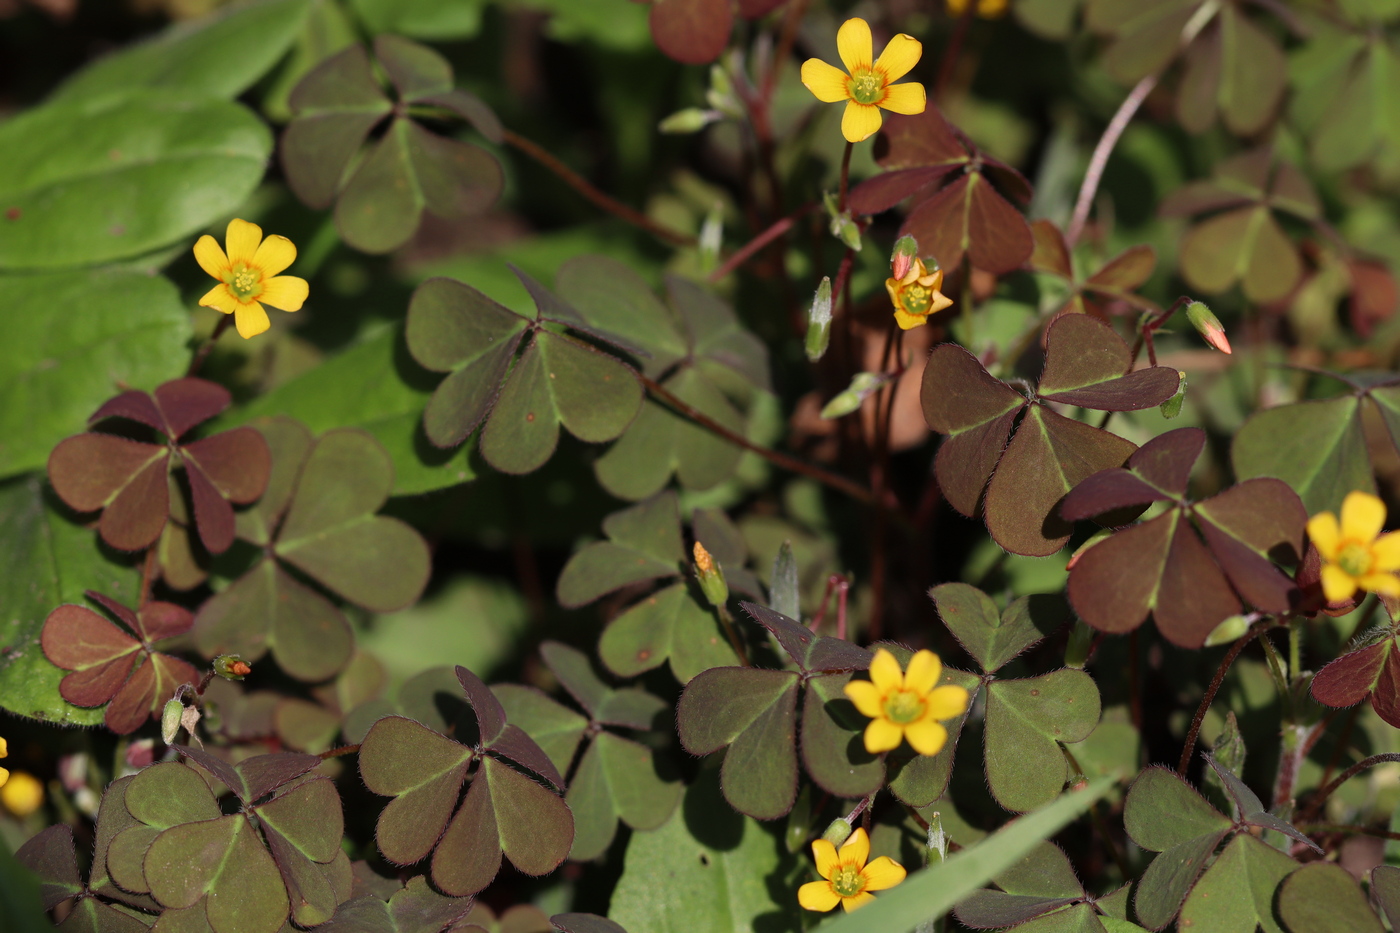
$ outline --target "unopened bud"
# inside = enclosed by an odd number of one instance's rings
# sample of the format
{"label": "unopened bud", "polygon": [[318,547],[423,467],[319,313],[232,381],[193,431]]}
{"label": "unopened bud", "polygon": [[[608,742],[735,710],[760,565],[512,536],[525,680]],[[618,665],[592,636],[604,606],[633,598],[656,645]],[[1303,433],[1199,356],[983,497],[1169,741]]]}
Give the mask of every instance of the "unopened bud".
{"label": "unopened bud", "polygon": [[704,219],[699,236],[699,260],[701,271],[707,274],[717,266],[722,239],[723,223],[723,205],[717,202]]}
{"label": "unopened bud", "polygon": [[700,541],[695,541],[693,552],[697,579],[708,601],[715,607],[721,607],[728,602],[729,591],[722,568]]}
{"label": "unopened bud", "polygon": [[930,866],[941,864],[947,858],[948,838],[941,825],[941,813],[935,812],[928,818],[928,828],[926,842],[926,864]]}
{"label": "unopened bud", "polygon": [[1233,615],[1224,620],[1212,630],[1203,643],[1204,647],[1211,647],[1236,641],[1246,633],[1249,627],[1249,619],[1243,615]]}
{"label": "unopened bud", "polygon": [[222,655],[215,658],[212,663],[213,670],[219,676],[232,681],[241,680],[251,672],[252,667],[238,655]]}
{"label": "unopened bud", "polygon": [[830,219],[829,228],[831,233],[853,251],[859,251],[862,247],[860,226],[853,220],[849,211],[839,210],[836,197],[827,191],[824,195],[824,205]]}
{"label": "unopened bud", "polygon": [[815,363],[825,354],[829,344],[832,316],[832,288],[830,278],[825,276],[817,288],[810,311],[805,345],[807,357]]}
{"label": "unopened bud", "polygon": [[1163,402],[1159,407],[1163,417],[1169,420],[1178,416],[1182,409],[1187,388],[1186,372],[1179,370],[1179,384],[1177,392],[1170,398]]}
{"label": "unopened bud", "polygon": [[869,396],[890,379],[890,375],[862,372],[855,375],[847,389],[831,399],[820,413],[820,418],[828,420],[838,418],[856,411]]}
{"label": "unopened bud", "polygon": [[849,838],[853,831],[850,823],[845,818],[837,818],[831,822],[821,837],[839,848]]}
{"label": "unopened bud", "polygon": [[721,119],[722,115],[717,109],[685,108],[670,115],[661,120],[657,127],[662,134],[686,134],[696,132],[713,122]]}
{"label": "unopened bud", "polygon": [[1201,302],[1191,302],[1186,309],[1186,313],[1191,324],[1211,346],[1224,353],[1231,354],[1232,350],[1221,323],[1208,306]]}
{"label": "unopened bud", "polygon": [[161,719],[161,733],[162,741],[167,745],[173,744],[179,732],[184,705],[178,698],[171,698],[163,707]]}
{"label": "unopened bud", "polygon": [[903,279],[911,267],[917,255],[918,248],[916,239],[909,235],[903,235],[896,241],[891,259],[892,271],[892,277],[896,279]]}

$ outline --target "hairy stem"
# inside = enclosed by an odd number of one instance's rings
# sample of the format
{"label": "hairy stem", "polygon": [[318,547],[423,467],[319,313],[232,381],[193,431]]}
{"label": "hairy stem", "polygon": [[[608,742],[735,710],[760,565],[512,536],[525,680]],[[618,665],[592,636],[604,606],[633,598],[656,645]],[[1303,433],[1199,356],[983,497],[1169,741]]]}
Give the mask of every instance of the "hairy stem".
{"label": "hairy stem", "polygon": [[737,446],[755,453],[776,466],[804,475],[865,503],[872,503],[876,499],[870,490],[846,478],[783,453],[756,444],[689,405],[651,378],[639,372],[635,372],[638,379],[651,394],[694,422]]}
{"label": "hairy stem", "polygon": [[531,140],[505,128],[503,132],[503,140],[521,151],[550,171],[592,203],[619,218],[650,233],[658,238],[679,246],[692,246],[697,244],[696,238],[658,223],[640,212],[602,192],[548,151]]}
{"label": "hairy stem", "polygon": [[707,280],[712,283],[717,283],[751,258],[757,253],[790,230],[801,217],[815,208],[815,204],[809,204],[780,219],[732,254],[718,267],[710,273]]}
{"label": "hairy stem", "polygon": [[1366,758],[1354,764],[1316,794],[1299,816],[1299,820],[1308,820],[1320,812],[1331,794],[1349,779],[1362,771],[1375,765],[1390,762],[1400,762],[1400,753],[1383,753]]}
{"label": "hairy stem", "polygon": [[218,340],[230,327],[234,322],[234,314],[225,314],[217,322],[211,334],[198,349],[192,359],[186,374],[186,378],[196,376]]}
{"label": "hairy stem", "polygon": [[1230,667],[1245,647],[1271,625],[1271,621],[1261,620],[1232,645],[1223,659],[1205,693],[1191,722],[1177,769],[1178,774],[1184,777],[1190,762],[1203,720]]}
{"label": "hairy stem", "polygon": [[1159,75],[1151,74],[1141,79],[1119,106],[1094,149],[1076,201],[1070,222],[1065,231],[1066,244],[1071,248],[1076,244],[1083,230],[1111,153],[1134,115],[1159,81]]}

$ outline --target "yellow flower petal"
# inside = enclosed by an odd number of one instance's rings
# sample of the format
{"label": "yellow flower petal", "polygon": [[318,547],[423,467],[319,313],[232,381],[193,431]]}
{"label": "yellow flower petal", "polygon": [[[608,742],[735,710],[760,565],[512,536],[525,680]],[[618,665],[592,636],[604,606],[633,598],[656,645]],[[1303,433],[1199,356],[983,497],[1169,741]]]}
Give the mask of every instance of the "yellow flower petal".
{"label": "yellow flower petal", "polygon": [[1325,597],[1331,603],[1343,602],[1351,598],[1357,589],[1357,581],[1335,564],[1325,564],[1321,570],[1321,581]]}
{"label": "yellow flower petal", "polygon": [[893,654],[886,649],[879,648],[870,664],[869,673],[871,681],[879,691],[883,695],[902,688],[904,683],[903,672]]}
{"label": "yellow flower petal", "polygon": [[862,892],[854,897],[844,898],[840,899],[844,911],[849,912],[876,900],[870,892]]}
{"label": "yellow flower petal", "polygon": [[896,35],[891,39],[874,64],[874,69],[882,73],[889,84],[897,81],[911,70],[921,58],[922,44],[911,36],[902,33]]}
{"label": "yellow flower petal", "polygon": [[1307,531],[1310,539],[1323,558],[1330,561],[1335,559],[1340,543],[1340,528],[1335,515],[1330,512],[1322,512],[1307,521]]}
{"label": "yellow flower petal", "polygon": [[8,757],[8,752],[7,741],[2,737],[0,737],[0,758]]}
{"label": "yellow flower petal", "polygon": [[226,285],[220,284],[210,289],[199,301],[199,306],[213,308],[227,314],[233,314],[241,304],[229,291]]}
{"label": "yellow flower petal", "polygon": [[1400,578],[1393,573],[1373,572],[1362,577],[1356,581],[1361,589],[1392,597],[1400,597]]}
{"label": "yellow flower petal", "polygon": [[866,71],[872,67],[873,41],[868,23],[862,18],[852,18],[845,21],[838,30],[837,39],[838,52],[848,72],[853,75],[860,71]]}
{"label": "yellow flower petal", "polygon": [[7,782],[10,774],[8,770],[4,768],[0,768],[0,787],[3,787]]}
{"label": "yellow flower petal", "polygon": [[1400,532],[1390,532],[1379,537],[1372,546],[1372,553],[1374,561],[1373,570],[1378,571],[1387,571],[1400,570]]}
{"label": "yellow flower petal", "polygon": [[242,338],[247,339],[267,331],[270,327],[270,323],[267,313],[257,301],[246,304],[241,304],[237,306],[235,313],[235,327]]}
{"label": "yellow flower petal", "polygon": [[842,846],[839,852],[839,858],[842,865],[853,862],[860,866],[864,866],[869,857],[870,845],[869,837],[863,828],[856,828],[852,834]]}
{"label": "yellow flower petal", "polygon": [[1343,538],[1369,542],[1379,535],[1385,522],[1386,512],[1383,502],[1377,496],[1354,490],[1345,497],[1341,511],[1341,533]]}
{"label": "yellow flower petal", "polygon": [[262,230],[258,225],[236,218],[231,220],[227,228],[225,241],[228,258],[231,264],[249,263],[253,260],[262,237]]}
{"label": "yellow flower petal", "polygon": [[801,71],[801,81],[814,95],[819,101],[830,103],[849,99],[848,76],[838,68],[818,59],[813,58],[804,62]]}
{"label": "yellow flower petal", "polygon": [[909,330],[923,325],[927,323],[927,317],[924,315],[912,315],[900,308],[895,308],[894,315],[898,326],[903,330]]}
{"label": "yellow flower petal", "polygon": [[935,686],[941,674],[941,661],[934,652],[925,649],[917,652],[911,659],[905,673],[904,688],[920,695],[928,694]]}
{"label": "yellow flower petal", "polygon": [[842,127],[843,136],[850,142],[860,142],[877,132],[880,128],[882,120],[878,107],[872,104],[859,104],[853,101],[849,101],[843,114]]}
{"label": "yellow flower petal", "polygon": [[938,754],[944,747],[947,737],[947,729],[936,721],[930,718],[904,727],[904,735],[914,750],[920,755],[929,756]]}
{"label": "yellow flower petal", "polygon": [[212,236],[206,234],[200,237],[193,249],[196,260],[202,269],[211,276],[217,279],[222,279],[224,273],[229,267],[229,262],[223,250]]}
{"label": "yellow flower petal", "polygon": [[944,685],[933,690],[928,697],[927,702],[930,718],[937,720],[947,720],[960,715],[967,710],[970,699],[970,694],[965,688],[955,685]]}
{"label": "yellow flower petal", "polygon": [[0,803],[15,816],[21,818],[29,816],[42,806],[44,799],[44,787],[41,781],[27,772],[17,771],[10,775],[0,790]]}
{"label": "yellow flower petal", "polygon": [[263,292],[258,296],[260,301],[286,312],[295,312],[301,308],[309,293],[308,283],[304,279],[293,276],[279,276],[266,280],[263,284]]}
{"label": "yellow flower petal", "polygon": [[813,855],[818,874],[828,879],[839,865],[839,859],[834,843],[824,838],[820,838],[813,841],[812,846]]}
{"label": "yellow flower petal", "polygon": [[931,300],[928,313],[933,314],[952,306],[953,302],[951,298],[939,292],[934,294]]}
{"label": "yellow flower petal", "polygon": [[884,99],[878,104],[881,108],[897,113],[910,115],[923,113],[926,108],[926,93],[923,84],[911,82],[887,87]]}
{"label": "yellow flower petal", "polygon": [[866,681],[849,681],[843,689],[845,694],[851,701],[862,715],[872,718],[876,718],[881,715],[881,693],[875,685]]}
{"label": "yellow flower petal", "polygon": [[871,754],[877,754],[895,749],[899,746],[904,732],[903,728],[894,724],[886,719],[880,718],[873,720],[868,724],[864,733],[864,744],[867,751]]}
{"label": "yellow flower petal", "polygon": [[268,277],[276,276],[292,264],[298,253],[293,243],[285,237],[278,235],[270,235],[258,246],[250,264]]}
{"label": "yellow flower petal", "polygon": [[841,900],[827,881],[813,881],[800,886],[798,893],[799,904],[805,909],[813,911],[825,912],[834,909]]}
{"label": "yellow flower petal", "polygon": [[898,863],[886,856],[881,856],[869,864],[865,869],[863,873],[867,883],[866,890],[871,891],[885,890],[899,884],[906,876],[906,870]]}

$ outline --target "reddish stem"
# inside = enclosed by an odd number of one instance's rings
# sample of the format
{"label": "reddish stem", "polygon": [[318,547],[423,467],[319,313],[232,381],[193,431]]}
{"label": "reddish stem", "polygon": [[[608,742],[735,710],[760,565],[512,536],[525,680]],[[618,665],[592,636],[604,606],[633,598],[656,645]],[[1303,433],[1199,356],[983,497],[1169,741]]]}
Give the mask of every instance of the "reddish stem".
{"label": "reddish stem", "polygon": [[1233,644],[1223,659],[1199,705],[1187,734],[1181,757],[1177,769],[1178,774],[1184,776],[1189,764],[1203,720],[1230,667],[1245,647],[1271,625],[1272,621],[1259,621],[1251,629]]}
{"label": "reddish stem", "polygon": [[225,314],[219,319],[209,337],[199,348],[192,359],[186,374],[187,378],[196,376],[221,335],[234,323],[234,314]]}

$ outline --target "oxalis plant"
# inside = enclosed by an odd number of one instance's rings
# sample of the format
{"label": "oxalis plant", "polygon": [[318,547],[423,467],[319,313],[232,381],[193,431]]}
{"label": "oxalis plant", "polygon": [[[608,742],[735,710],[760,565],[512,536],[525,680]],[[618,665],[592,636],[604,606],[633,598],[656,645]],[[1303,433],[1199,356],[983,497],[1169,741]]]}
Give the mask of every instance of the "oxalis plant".
{"label": "oxalis plant", "polygon": [[0,616],[0,930],[88,933],[775,933],[1015,929],[1027,933],[1359,933],[1400,926],[1400,532],[1386,531],[1400,460],[1400,5],[1392,0],[888,0],[287,0],[115,3],[0,4]]}

